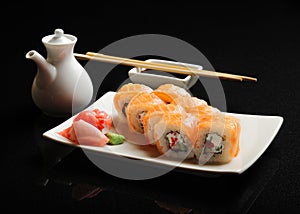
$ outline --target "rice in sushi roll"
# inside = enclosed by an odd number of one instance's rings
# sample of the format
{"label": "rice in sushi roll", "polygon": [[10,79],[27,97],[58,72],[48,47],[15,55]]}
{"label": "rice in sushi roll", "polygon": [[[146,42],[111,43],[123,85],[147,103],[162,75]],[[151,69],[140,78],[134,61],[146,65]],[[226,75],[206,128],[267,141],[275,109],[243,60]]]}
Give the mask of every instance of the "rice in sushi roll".
{"label": "rice in sushi roll", "polygon": [[143,92],[136,95],[132,98],[128,104],[126,109],[127,121],[130,130],[135,131],[139,133],[144,133],[143,119],[147,112],[154,108],[156,105],[165,104],[159,97],[152,93]]}
{"label": "rice in sushi roll", "polygon": [[148,86],[142,84],[134,83],[128,83],[119,88],[114,97],[114,99],[113,101],[119,117],[125,119],[126,117],[126,110],[125,110],[130,100],[136,95],[143,92],[150,93],[154,90]]}
{"label": "rice in sushi roll", "polygon": [[180,97],[184,97],[187,96],[191,97],[190,93],[188,91],[181,87],[171,84],[163,84],[154,90],[153,93],[154,93],[163,100],[167,103],[171,103],[172,102],[176,99]]}
{"label": "rice in sushi roll", "polygon": [[196,131],[197,133],[193,151],[197,160],[200,165],[207,164],[224,164],[230,162],[233,158],[237,156],[239,152],[240,124],[238,118],[228,115],[219,112],[212,115],[203,115],[197,118],[198,123]]}
{"label": "rice in sushi roll", "polygon": [[166,115],[172,113],[182,113],[182,110],[179,105],[169,104],[164,103],[159,105],[153,106],[153,108],[146,113],[143,120],[144,132],[146,139],[147,140],[149,144],[155,145],[156,143],[154,137],[154,126]]}
{"label": "rice in sushi roll", "polygon": [[164,116],[154,127],[154,137],[156,141],[156,146],[159,152],[167,157],[183,160],[192,158],[194,157],[193,150],[193,137],[195,128],[194,127],[195,123],[195,119],[192,115],[188,114],[176,113],[169,113]]}

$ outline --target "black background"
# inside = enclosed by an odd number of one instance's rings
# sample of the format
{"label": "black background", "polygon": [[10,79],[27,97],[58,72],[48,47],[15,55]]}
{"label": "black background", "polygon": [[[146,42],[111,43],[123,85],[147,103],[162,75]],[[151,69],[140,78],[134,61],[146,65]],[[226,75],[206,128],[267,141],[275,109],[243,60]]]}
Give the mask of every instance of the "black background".
{"label": "black background", "polygon": [[[78,211],[92,213],[129,213],[133,212],[158,213],[171,213],[170,210],[160,208],[153,203],[154,199],[174,203],[193,208],[194,213],[212,213],[221,211],[225,213],[295,213],[300,207],[300,173],[299,120],[300,24],[299,8],[295,2],[289,1],[266,3],[199,3],[198,5],[187,2],[171,3],[167,6],[159,3],[137,1],[132,4],[112,2],[95,5],[87,2],[73,3],[74,8],[63,6],[58,2],[36,6],[25,3],[19,4],[7,3],[1,6],[2,73],[1,84],[2,101],[1,107],[4,126],[1,154],[1,163],[4,191],[5,205],[12,210],[21,208],[25,211],[53,212],[58,211]],[[61,166],[50,172],[45,169],[44,145],[40,133],[61,121],[45,117],[33,103],[31,97],[31,85],[36,72],[36,64],[24,58],[26,53],[33,48],[45,56],[46,51],[41,42],[42,37],[53,33],[55,28],[62,28],[67,33],[78,36],[75,52],[98,51],[113,42],[131,36],[150,33],[168,35],[186,41],[201,51],[216,69],[257,77],[258,83],[248,82],[222,81],[227,103],[227,110],[231,112],[264,115],[278,115],[284,117],[284,122],[278,134],[268,149],[249,171],[239,177],[233,176],[217,179],[203,179],[196,176],[173,172],[161,178],[143,182],[127,181],[110,176],[93,168],[78,151],[68,156]],[[109,190],[91,199],[78,201],[71,199],[70,187],[66,181],[70,180],[74,183],[87,183],[93,186],[103,186]],[[177,183],[187,180],[195,182],[190,191],[180,188],[176,191],[168,185],[171,180]],[[199,188],[208,184],[215,185],[222,190],[211,195],[208,188]],[[215,205],[204,197],[205,193],[214,198],[224,209]],[[208,203],[202,203],[189,195],[197,190],[196,195],[200,194],[199,198]],[[44,176],[53,178],[47,186],[42,185]],[[104,91],[117,86],[113,85],[100,89]],[[247,199],[244,203],[239,197]],[[79,166],[74,167],[73,162]]]}

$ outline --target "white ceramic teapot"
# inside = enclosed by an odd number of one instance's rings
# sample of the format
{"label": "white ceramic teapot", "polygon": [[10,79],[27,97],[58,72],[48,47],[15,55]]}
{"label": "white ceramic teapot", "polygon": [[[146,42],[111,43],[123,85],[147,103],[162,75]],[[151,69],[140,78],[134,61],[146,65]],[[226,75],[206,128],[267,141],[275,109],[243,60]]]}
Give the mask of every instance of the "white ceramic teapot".
{"label": "white ceramic teapot", "polygon": [[32,50],[26,54],[26,58],[31,59],[37,64],[37,72],[32,85],[32,97],[35,104],[46,114],[52,116],[65,116],[76,113],[86,107],[91,101],[93,94],[93,87],[91,79],[86,71],[76,59],[74,56],[73,51],[77,39],[74,35],[64,34],[63,29],[56,29],[53,35],[49,35],[42,38],[42,42],[46,48],[47,52],[47,60],[36,51]]}

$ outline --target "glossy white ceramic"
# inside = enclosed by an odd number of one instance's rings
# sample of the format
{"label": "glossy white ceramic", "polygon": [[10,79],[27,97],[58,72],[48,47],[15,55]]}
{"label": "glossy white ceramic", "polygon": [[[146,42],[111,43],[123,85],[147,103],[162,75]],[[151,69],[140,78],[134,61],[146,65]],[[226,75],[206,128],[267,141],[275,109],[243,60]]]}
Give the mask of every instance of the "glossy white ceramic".
{"label": "glossy white ceramic", "polygon": [[[144,84],[149,86],[152,88],[156,88],[161,85],[170,83],[186,89],[190,88],[195,84],[199,77],[190,75],[185,75],[182,77],[177,77],[171,73],[163,72],[158,73],[159,71],[155,73],[151,73],[147,70],[143,68],[137,68],[133,68],[128,72],[129,78],[133,81],[131,82]],[[190,64],[186,63],[176,62],[166,60],[154,59],[148,59],[147,62],[153,62],[172,65],[178,65],[193,69],[199,69],[199,70],[203,69],[203,67],[199,65]]]}
{"label": "glossy white ceramic", "polygon": [[42,38],[42,41],[47,51],[47,57],[45,58],[35,50],[31,50],[26,54],[26,58],[33,60],[37,66],[37,71],[32,86],[32,97],[35,104],[43,111],[47,114],[53,116],[64,116],[74,112],[78,112],[87,106],[91,101],[93,93],[93,87],[92,82],[87,72],[75,58],[73,54],[73,50],[77,40],[75,36],[64,33],[62,29],[56,29],[53,35],[49,35]]}

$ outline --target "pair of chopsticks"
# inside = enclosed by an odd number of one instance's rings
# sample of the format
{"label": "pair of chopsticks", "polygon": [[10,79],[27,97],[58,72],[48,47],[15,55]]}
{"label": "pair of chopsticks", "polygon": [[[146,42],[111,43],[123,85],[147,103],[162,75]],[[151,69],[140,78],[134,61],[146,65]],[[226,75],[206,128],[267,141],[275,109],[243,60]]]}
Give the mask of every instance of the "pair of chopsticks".
{"label": "pair of chopsticks", "polygon": [[75,57],[80,60],[92,60],[104,62],[109,63],[120,64],[124,65],[144,68],[149,69],[157,70],[166,72],[173,73],[188,75],[196,75],[208,77],[213,77],[218,78],[235,80],[244,81],[252,81],[257,82],[257,78],[245,76],[219,72],[196,69],[188,67],[177,65],[173,65],[154,62],[150,62],[139,60],[132,59],[113,56],[92,52],[87,52],[86,54],[82,54],[74,53]]}

